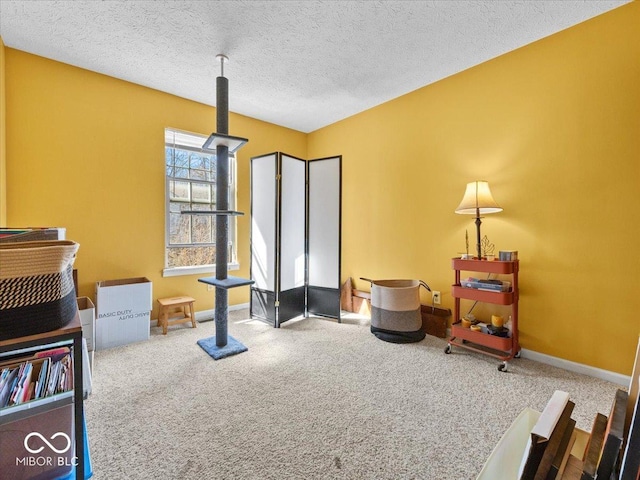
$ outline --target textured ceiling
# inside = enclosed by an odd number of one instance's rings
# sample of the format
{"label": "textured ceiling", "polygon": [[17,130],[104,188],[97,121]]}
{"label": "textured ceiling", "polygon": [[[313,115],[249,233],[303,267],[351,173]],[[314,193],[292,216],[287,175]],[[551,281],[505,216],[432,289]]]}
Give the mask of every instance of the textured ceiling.
{"label": "textured ceiling", "polygon": [[7,46],[215,106],[215,77],[221,72],[215,55],[222,52],[231,58],[224,71],[229,80],[229,104],[232,111],[307,133],[456,73],[622,5],[629,0],[427,1],[201,1],[120,1],[20,1],[0,0],[0,34]]}

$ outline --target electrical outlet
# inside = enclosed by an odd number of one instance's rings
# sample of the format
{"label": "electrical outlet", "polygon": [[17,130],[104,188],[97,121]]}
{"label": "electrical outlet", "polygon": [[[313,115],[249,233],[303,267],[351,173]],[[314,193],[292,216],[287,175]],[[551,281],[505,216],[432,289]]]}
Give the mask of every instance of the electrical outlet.
{"label": "electrical outlet", "polygon": [[440,291],[437,291],[433,290],[432,293],[432,300],[433,304],[441,304],[441,295]]}

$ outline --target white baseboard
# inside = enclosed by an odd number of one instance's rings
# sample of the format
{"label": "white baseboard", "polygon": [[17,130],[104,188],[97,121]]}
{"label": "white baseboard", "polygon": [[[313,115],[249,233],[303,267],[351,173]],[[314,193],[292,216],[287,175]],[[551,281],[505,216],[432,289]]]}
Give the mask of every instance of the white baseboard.
{"label": "white baseboard", "polygon": [[575,362],[544,354],[530,350],[522,349],[521,354],[522,357],[560,368],[570,371],[601,379],[628,388],[630,384],[631,377],[629,376],[610,371],[605,370]]}
{"label": "white baseboard", "polygon": [[[632,377],[586,365],[522,348],[520,357],[529,359],[577,373],[597,378],[628,388]],[[447,328],[447,339],[451,337],[451,329]]]}
{"label": "white baseboard", "polygon": [[[214,318],[215,309],[206,310],[200,311],[195,312],[196,321],[204,321],[209,320]],[[249,303],[242,303],[244,304],[231,305],[228,307],[228,311],[233,311],[245,309],[248,309],[250,305]]]}
{"label": "white baseboard", "polygon": [[[209,320],[214,318],[214,314],[215,310],[213,309],[208,309],[210,310],[196,311],[195,314],[196,321],[204,321]],[[249,303],[242,303],[244,304],[231,305],[228,307],[228,311],[232,311],[244,309],[248,309],[250,305]],[[151,319],[151,321],[157,323],[157,318],[155,319]]]}

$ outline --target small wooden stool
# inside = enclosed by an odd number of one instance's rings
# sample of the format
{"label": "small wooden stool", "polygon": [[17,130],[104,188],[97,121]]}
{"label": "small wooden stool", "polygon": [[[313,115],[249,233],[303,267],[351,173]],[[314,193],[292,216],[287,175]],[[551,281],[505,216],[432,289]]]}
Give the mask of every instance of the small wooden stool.
{"label": "small wooden stool", "polygon": [[[177,297],[157,299],[160,306],[158,318],[158,326],[162,326],[164,335],[166,335],[168,326],[187,322],[191,321],[193,328],[196,328],[194,309],[193,305],[196,300],[187,296],[181,296]],[[172,314],[178,313],[178,315],[169,316]]]}

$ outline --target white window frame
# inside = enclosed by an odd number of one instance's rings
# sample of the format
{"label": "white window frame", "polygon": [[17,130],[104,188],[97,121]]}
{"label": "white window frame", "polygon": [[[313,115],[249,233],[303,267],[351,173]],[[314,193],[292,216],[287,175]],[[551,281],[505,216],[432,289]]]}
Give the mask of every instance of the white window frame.
{"label": "white window frame", "polygon": [[[167,174],[166,147],[201,153],[212,154],[201,149],[208,136],[165,127],[165,141],[163,151],[163,170],[165,182],[165,229],[164,268],[162,272],[163,277],[186,275],[215,273],[215,263],[200,265],[173,267],[168,267],[168,250],[173,247],[206,246],[211,246],[216,244],[196,244],[192,243],[176,245],[170,244],[170,182],[172,178]],[[229,243],[230,261],[228,265],[228,270],[239,270],[237,259],[237,224],[235,216],[229,216]],[[237,164],[235,155],[229,154],[229,210],[234,210],[237,202]],[[201,180],[181,179],[182,181],[202,183]],[[215,202],[215,197],[210,201]]]}

